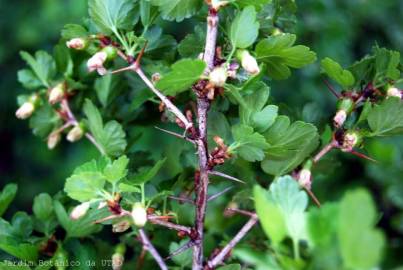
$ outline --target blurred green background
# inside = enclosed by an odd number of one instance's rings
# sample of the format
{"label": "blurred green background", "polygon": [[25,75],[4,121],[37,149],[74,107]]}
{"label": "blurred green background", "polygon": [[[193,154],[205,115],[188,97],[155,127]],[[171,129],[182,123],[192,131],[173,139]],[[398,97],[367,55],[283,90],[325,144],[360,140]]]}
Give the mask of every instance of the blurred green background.
{"label": "blurred green background", "polygon": [[[9,182],[17,182],[20,190],[9,214],[18,209],[30,212],[33,197],[40,192],[48,192],[53,194],[62,188],[66,178],[76,166],[96,155],[95,150],[84,140],[75,144],[64,142],[53,151],[48,151],[45,142],[31,134],[27,121],[19,121],[13,116],[17,107],[15,99],[17,95],[23,92],[17,81],[17,71],[24,66],[18,54],[19,50],[35,51],[39,49],[51,50],[52,46],[59,38],[61,29],[65,23],[80,23],[86,16],[86,0],[18,0],[10,1],[0,0],[1,17],[0,22],[2,40],[0,44],[1,93],[0,98],[0,188]],[[299,7],[297,31],[299,42],[309,46],[318,54],[318,59],[328,56],[345,65],[349,65],[369,52],[372,46],[376,44],[403,52],[403,0],[302,0],[297,2]],[[377,203],[378,210],[384,214],[379,217],[381,225],[388,237],[388,254],[385,267],[399,263],[399,254],[403,254],[402,242],[403,228],[403,141],[400,136],[393,139],[366,141],[366,152],[380,162],[374,164],[343,153],[333,153],[325,160],[330,165],[323,171],[319,168],[314,173],[314,191],[322,202],[338,199],[351,186],[363,186],[370,189]],[[277,82],[272,85],[272,95],[276,103],[283,104],[283,110],[296,119],[301,119],[321,126],[330,120],[334,111],[335,98],[327,91],[320,75],[319,65],[312,65],[293,75],[291,79],[284,82]]]}

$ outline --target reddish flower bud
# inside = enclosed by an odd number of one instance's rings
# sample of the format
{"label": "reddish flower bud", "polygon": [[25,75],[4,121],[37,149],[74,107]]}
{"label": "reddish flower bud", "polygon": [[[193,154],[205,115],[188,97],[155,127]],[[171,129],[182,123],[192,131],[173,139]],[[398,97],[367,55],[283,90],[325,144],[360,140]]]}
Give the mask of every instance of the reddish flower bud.
{"label": "reddish flower bud", "polygon": [[226,68],[222,67],[215,67],[210,73],[209,77],[209,81],[215,86],[219,87],[223,87],[224,86],[228,76]]}
{"label": "reddish flower bud", "polygon": [[53,105],[59,102],[64,98],[65,92],[65,85],[64,83],[60,83],[50,90],[49,95],[48,102]]}
{"label": "reddish flower bud", "polygon": [[80,125],[77,125],[71,129],[67,135],[67,140],[71,142],[75,142],[79,140],[83,137],[84,133],[84,131]]}
{"label": "reddish flower bud", "polygon": [[78,50],[82,50],[86,48],[87,46],[87,40],[82,38],[74,38],[66,42],[66,46],[69,48]]}
{"label": "reddish flower bud", "polygon": [[240,58],[242,67],[244,68],[246,72],[252,75],[255,75],[259,73],[260,71],[260,69],[256,60],[247,50],[243,50],[238,52],[238,57]]}
{"label": "reddish flower bud", "polygon": [[147,221],[147,213],[145,207],[140,203],[135,203],[132,209],[131,215],[134,223],[137,227],[144,227]]}
{"label": "reddish flower bud", "polygon": [[61,138],[60,132],[53,132],[48,136],[47,143],[48,149],[52,150],[53,149],[56,147],[59,142]]}
{"label": "reddish flower bud", "polygon": [[90,206],[90,203],[88,202],[84,202],[74,208],[71,213],[70,216],[71,219],[76,220],[80,218],[86,214]]}
{"label": "reddish flower bud", "polygon": [[87,62],[87,67],[89,72],[91,72],[97,70],[97,71],[100,75],[104,75],[108,72],[107,71],[103,65],[106,60],[108,56],[106,52],[102,51],[100,51],[93,55]]}

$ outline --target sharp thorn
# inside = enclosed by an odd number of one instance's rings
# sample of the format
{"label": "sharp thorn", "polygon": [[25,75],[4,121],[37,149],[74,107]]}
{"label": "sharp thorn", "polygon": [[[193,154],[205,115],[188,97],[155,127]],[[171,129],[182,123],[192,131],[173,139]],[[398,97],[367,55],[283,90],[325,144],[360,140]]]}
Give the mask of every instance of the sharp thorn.
{"label": "sharp thorn", "polygon": [[168,256],[165,258],[164,259],[165,261],[170,259],[175,256],[185,251],[195,245],[194,244],[194,243],[191,239],[190,241],[183,245],[173,252]]}
{"label": "sharp thorn", "polygon": [[305,190],[311,198],[316,205],[320,208],[321,207],[321,203],[320,202],[315,195],[310,189],[306,188],[304,188]]}
{"label": "sharp thorn", "polygon": [[209,171],[209,174],[222,177],[230,180],[244,184],[245,184],[245,182],[239,179],[229,175],[216,171]]}
{"label": "sharp thorn", "polygon": [[134,65],[136,68],[140,67],[140,63],[143,56],[148,43],[148,41],[146,41],[142,49],[138,55],[136,60],[134,64]]}
{"label": "sharp thorn", "polygon": [[323,81],[334,96],[339,99],[341,98],[341,96],[333,87],[327,80],[323,78]]}
{"label": "sharp thorn", "polygon": [[215,194],[210,196],[207,200],[207,201],[211,201],[215,199],[229,191],[234,187],[232,186],[225,188],[224,190],[219,192]]}
{"label": "sharp thorn", "polygon": [[368,160],[373,162],[378,163],[378,161],[362,153],[358,152],[354,150],[351,150],[350,153],[358,157]]}

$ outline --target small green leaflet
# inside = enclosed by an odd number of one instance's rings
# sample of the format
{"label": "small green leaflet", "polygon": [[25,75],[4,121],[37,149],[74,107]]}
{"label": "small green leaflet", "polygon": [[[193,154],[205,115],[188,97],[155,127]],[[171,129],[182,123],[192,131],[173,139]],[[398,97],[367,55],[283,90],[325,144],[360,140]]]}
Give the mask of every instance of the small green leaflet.
{"label": "small green leaflet", "polygon": [[259,11],[263,6],[272,2],[272,0],[235,0],[236,4],[243,8],[244,7],[246,7],[252,5]]}
{"label": "small green leaflet", "polygon": [[112,156],[117,156],[121,155],[124,151],[126,147],[127,143],[125,139],[125,134],[120,124],[114,120],[107,122],[104,127],[100,113],[91,100],[87,99],[85,102],[83,109],[86,116],[87,116],[89,128],[96,141],[107,155]]}
{"label": "small green leaflet", "polygon": [[290,68],[299,68],[312,63],[316,60],[316,54],[307,47],[302,45],[297,45],[293,46],[296,40],[296,36],[292,34],[281,34],[279,35],[271,36],[259,42],[256,47],[256,52],[258,60],[263,62],[268,65],[267,71],[269,76],[275,79],[280,80],[288,78],[291,74]]}
{"label": "small green leaflet", "polygon": [[258,35],[259,24],[256,20],[256,12],[254,6],[248,6],[239,13],[237,15],[233,21],[230,28],[229,35],[233,47],[238,48],[246,48],[252,45],[255,41]]}
{"label": "small green leaflet", "polygon": [[355,79],[353,75],[350,71],[343,69],[340,65],[340,64],[329,58],[326,58],[321,61],[321,65],[324,71],[327,75],[338,83],[344,88],[347,88],[353,86],[355,82]]}
{"label": "small green leaflet", "polygon": [[155,177],[161,168],[164,164],[166,162],[167,158],[163,158],[165,159],[160,160],[151,168],[142,168],[140,172],[137,175],[133,176],[133,178],[130,182],[137,184],[143,184],[149,181],[154,177]]}
{"label": "small green leaflet", "polygon": [[90,17],[101,33],[105,34],[109,34],[113,32],[115,33],[119,29],[130,30],[134,25],[138,16],[137,12],[135,8],[135,1],[131,0],[89,0],[88,4]]}
{"label": "small green leaflet", "polygon": [[374,49],[376,57],[375,60],[375,70],[376,72],[375,81],[386,79],[396,80],[400,78],[400,72],[399,68],[400,58],[400,53],[397,51],[387,50],[389,49],[375,47]]}
{"label": "small green leaflet", "polygon": [[375,229],[374,227],[378,219],[374,203],[369,193],[366,190],[361,189],[353,191],[349,191],[343,198],[340,204],[338,223],[338,237],[342,256],[344,264],[348,269],[372,269],[379,265],[382,257],[382,252],[385,245],[385,237],[381,230]]}
{"label": "small green leaflet", "polygon": [[21,56],[32,69],[32,74],[27,70],[23,70],[19,77],[20,81],[25,85],[35,85],[34,81],[28,84],[26,78],[29,77],[31,81],[35,80],[34,75],[39,82],[40,82],[41,86],[46,87],[50,87],[50,80],[55,76],[56,72],[56,65],[54,59],[47,52],[43,51],[36,51],[35,58],[25,51],[21,51],[20,54]]}
{"label": "small green leaflet", "polygon": [[180,42],[178,46],[178,50],[179,54],[183,57],[192,57],[196,58],[204,49],[204,44],[205,40],[206,32],[205,28],[199,25],[197,25],[194,30],[192,34],[189,34]]}
{"label": "small green leaflet", "polygon": [[256,185],[254,189],[255,205],[257,213],[260,219],[263,220],[262,225],[268,237],[277,245],[288,235],[293,241],[296,248],[295,252],[298,252],[298,241],[307,239],[306,226],[306,213],[305,211],[308,204],[308,195],[302,190],[301,190],[298,184],[291,176],[287,175],[275,180],[270,186],[269,192]]}
{"label": "small green leaflet", "polygon": [[150,0],[151,4],[159,7],[159,10],[163,19],[171,21],[175,20],[179,22],[194,15],[201,7],[203,2],[202,0]]}
{"label": "small green leaflet", "polygon": [[370,136],[385,136],[398,135],[403,134],[403,117],[401,117],[403,114],[403,102],[399,98],[395,97],[389,97],[378,105],[376,105],[369,110],[367,118],[368,124],[371,130]]}
{"label": "small green leaflet", "polygon": [[68,196],[75,200],[82,202],[89,201],[100,196],[105,184],[105,176],[100,172],[89,167],[89,163],[85,163],[85,164],[77,168],[69,178],[67,178],[64,189]]}
{"label": "small green leaflet", "polygon": [[56,110],[53,110],[51,106],[47,104],[41,106],[33,115],[30,119],[29,125],[33,132],[33,134],[42,138],[46,138],[52,131],[60,125],[61,125],[62,121],[55,111]]}
{"label": "small green leaflet", "polygon": [[297,121],[291,124],[289,118],[285,116],[278,116],[273,124],[264,135],[269,145],[265,159],[261,163],[262,168],[266,173],[278,176],[291,171],[299,165],[315,150],[319,143],[319,136],[316,128],[314,125],[300,121]]}
{"label": "small green leaflet", "polygon": [[95,224],[94,221],[101,218],[105,217],[108,213],[105,207],[103,210],[94,209],[90,209],[86,215],[77,220],[72,220],[69,216],[66,210],[62,204],[57,200],[53,200],[53,207],[55,211],[58,220],[61,226],[66,230],[67,234],[66,238],[80,237],[84,237],[96,232],[100,231],[103,227],[99,224]]}
{"label": "small green leaflet", "polygon": [[53,212],[53,200],[49,194],[45,193],[40,194],[34,198],[34,201],[32,209],[35,215],[35,217],[39,219],[44,221],[50,218]]}
{"label": "small green leaflet", "polygon": [[107,181],[113,184],[114,184],[125,177],[127,177],[126,176],[128,172],[127,168],[129,161],[129,160],[126,156],[122,156],[111,163],[110,163],[105,166],[104,171],[103,171]]}
{"label": "small green leaflet", "polygon": [[200,60],[184,59],[179,61],[172,65],[172,71],[162,77],[162,79],[155,85],[167,95],[171,95],[173,96],[190,88],[200,77],[203,73],[206,67],[205,61]]}
{"label": "small green leaflet", "polygon": [[118,89],[120,79],[117,75],[113,76],[110,73],[106,75],[96,79],[95,82],[94,87],[98,98],[103,107],[107,107],[111,100],[111,97],[114,96],[119,92]]}
{"label": "small green leaflet", "polygon": [[18,189],[16,184],[12,183],[8,184],[7,184],[0,193],[0,217],[4,214],[10,204],[14,199]]}
{"label": "small green leaflet", "polygon": [[87,31],[83,26],[76,24],[66,24],[62,30],[61,33],[62,38],[68,40],[75,38],[83,37],[87,37],[88,36],[88,32]]}
{"label": "small green leaflet", "polygon": [[234,143],[230,145],[229,150],[231,152],[237,152],[244,159],[251,162],[260,161],[264,159],[265,150],[269,147],[264,137],[260,134],[254,131],[252,127],[245,125],[240,124],[232,127],[232,132],[234,139]]}
{"label": "small green leaflet", "polygon": [[273,105],[269,105],[265,106],[268,100],[270,92],[270,88],[266,84],[262,82],[257,82],[252,85],[248,88],[252,88],[252,93],[244,97],[245,106],[239,106],[240,116],[241,123],[247,125],[252,126],[255,130],[259,132],[263,132],[267,130],[274,122],[277,116],[278,111],[278,107]]}

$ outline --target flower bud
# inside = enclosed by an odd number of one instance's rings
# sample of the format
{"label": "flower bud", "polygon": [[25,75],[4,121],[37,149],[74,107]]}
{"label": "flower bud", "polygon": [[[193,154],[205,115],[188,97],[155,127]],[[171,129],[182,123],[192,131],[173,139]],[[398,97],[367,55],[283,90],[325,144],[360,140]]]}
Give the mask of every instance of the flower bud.
{"label": "flower bud", "polygon": [[74,38],[66,42],[66,46],[69,48],[78,50],[82,50],[86,48],[87,46],[87,40],[82,38]]}
{"label": "flower bud", "polygon": [[247,50],[243,50],[238,53],[241,63],[242,66],[249,74],[254,75],[258,74],[260,71],[260,69],[256,60]]}
{"label": "flower bud", "polygon": [[387,96],[390,97],[397,97],[401,99],[402,98],[402,94],[401,90],[400,90],[397,88],[392,86],[387,89]]}
{"label": "flower bud", "polygon": [[147,213],[145,207],[140,203],[135,203],[132,210],[131,214],[134,224],[138,227],[144,227],[147,221]]}
{"label": "flower bud", "polygon": [[113,253],[112,260],[112,269],[115,270],[121,270],[124,262],[124,257],[123,255],[119,253],[115,253],[114,255]]}
{"label": "flower bud", "polygon": [[301,186],[307,189],[311,189],[311,171],[308,169],[303,168],[299,173],[298,178],[298,182],[300,185]]}
{"label": "flower bud", "polygon": [[209,81],[215,86],[219,87],[223,87],[224,86],[227,79],[227,70],[223,67],[216,67],[210,72],[209,77]]}
{"label": "flower bud", "polygon": [[215,0],[211,0],[211,7],[215,10],[217,11],[222,7],[226,6],[229,2],[230,1]]}
{"label": "flower bud", "polygon": [[79,126],[81,125],[77,125],[71,129],[67,135],[67,140],[71,142],[75,142],[79,140],[83,137],[84,133],[84,131],[82,127]]}
{"label": "flower bud", "polygon": [[59,84],[50,90],[49,95],[48,102],[53,105],[61,101],[64,97],[65,91],[65,87],[64,83],[59,83]]}
{"label": "flower bud", "polygon": [[343,142],[342,145],[341,150],[345,152],[349,152],[353,150],[353,148],[360,144],[362,140],[362,139],[359,133],[354,131],[349,131],[344,134]]}
{"label": "flower bud", "polygon": [[30,117],[33,113],[35,111],[35,107],[33,103],[29,101],[23,103],[16,112],[16,117],[19,119],[26,119]]}
{"label": "flower bud", "polygon": [[124,232],[130,228],[130,223],[128,221],[124,220],[122,221],[121,221],[117,223],[112,225],[112,231],[115,233],[120,233]]}
{"label": "flower bud", "polygon": [[90,202],[84,202],[74,208],[71,213],[70,216],[71,219],[76,220],[80,218],[86,214],[90,206]]}
{"label": "flower bud", "polygon": [[106,60],[108,56],[106,52],[102,51],[95,53],[87,62],[87,67],[89,72],[91,72],[97,70],[97,71],[100,75],[104,75],[108,72],[107,71],[103,65]]}
{"label": "flower bud", "polygon": [[333,119],[334,126],[338,128],[342,126],[344,123],[347,117],[347,115],[346,111],[341,109],[342,110],[337,111],[337,112]]}
{"label": "flower bud", "polygon": [[53,132],[48,136],[47,143],[48,149],[52,150],[53,149],[56,147],[59,142],[61,138],[60,132]]}
{"label": "flower bud", "polygon": [[111,46],[106,46],[108,47],[104,47],[101,51],[101,52],[105,52],[107,56],[106,60],[112,60],[116,58],[117,56],[117,49],[115,47]]}

